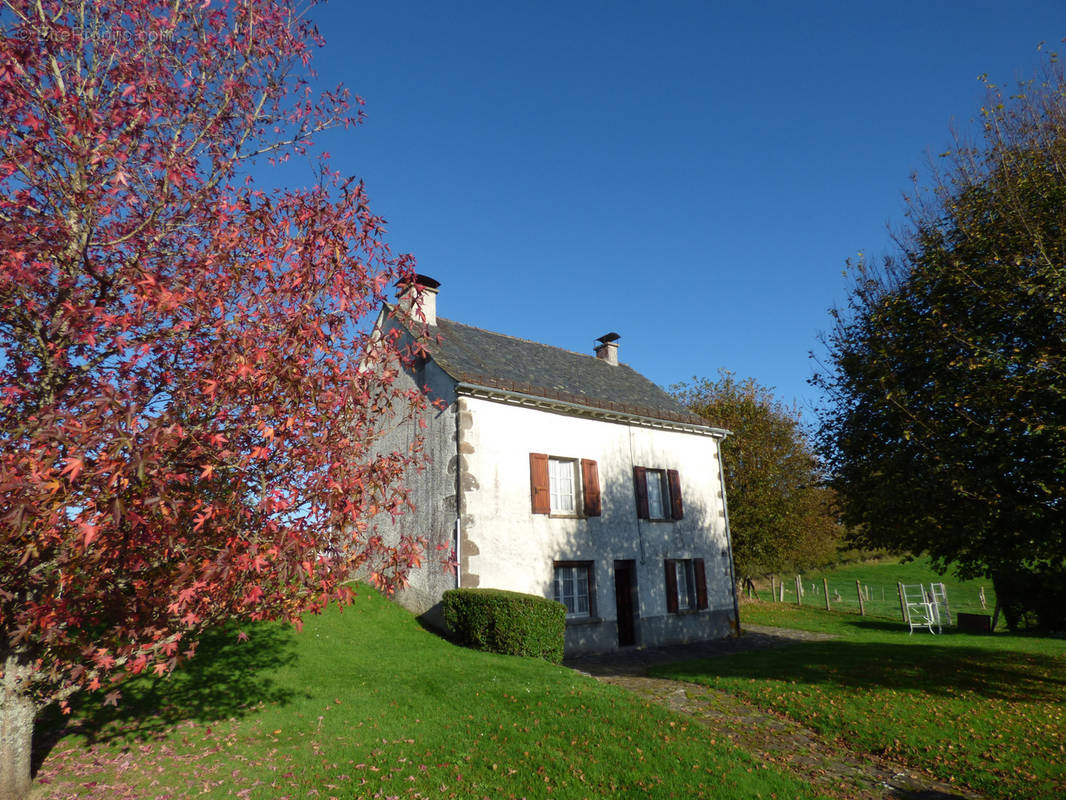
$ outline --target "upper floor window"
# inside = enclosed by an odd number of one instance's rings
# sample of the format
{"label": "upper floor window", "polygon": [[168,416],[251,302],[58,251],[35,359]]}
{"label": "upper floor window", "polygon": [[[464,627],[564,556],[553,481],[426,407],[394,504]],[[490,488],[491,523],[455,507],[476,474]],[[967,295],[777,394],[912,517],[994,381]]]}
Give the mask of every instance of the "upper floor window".
{"label": "upper floor window", "polygon": [[575,479],[576,465],[575,460],[549,457],[548,461],[549,471],[550,501],[550,508],[552,512],[561,513],[574,513],[576,509],[576,483]]}
{"label": "upper floor window", "polygon": [[530,453],[530,473],[532,514],[546,514],[600,516],[602,511],[597,462],[592,460],[553,456],[537,453]]}
{"label": "upper floor window", "polygon": [[645,473],[648,513],[648,519],[666,519],[669,515],[666,511],[668,507],[668,500],[664,505],[664,495],[663,486],[665,475],[663,471],[648,469]]}
{"label": "upper floor window", "polygon": [[638,518],[650,520],[679,520],[683,518],[683,507],[679,472],[675,470],[665,470],[642,467],[634,467],[634,483]]}

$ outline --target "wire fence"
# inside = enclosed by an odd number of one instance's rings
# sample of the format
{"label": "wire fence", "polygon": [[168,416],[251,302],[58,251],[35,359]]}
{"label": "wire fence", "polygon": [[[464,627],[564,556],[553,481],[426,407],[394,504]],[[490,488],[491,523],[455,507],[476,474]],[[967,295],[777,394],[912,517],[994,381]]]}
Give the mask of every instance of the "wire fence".
{"label": "wire fence", "polygon": [[[899,584],[827,579],[796,576],[779,578],[774,576],[771,586],[763,582],[742,587],[742,596],[754,597],[767,602],[780,602],[841,612],[906,620]],[[959,612],[992,615],[995,604],[995,596],[991,586],[983,586],[970,583],[964,585],[943,581],[952,618]],[[928,582],[924,590],[929,591]]]}

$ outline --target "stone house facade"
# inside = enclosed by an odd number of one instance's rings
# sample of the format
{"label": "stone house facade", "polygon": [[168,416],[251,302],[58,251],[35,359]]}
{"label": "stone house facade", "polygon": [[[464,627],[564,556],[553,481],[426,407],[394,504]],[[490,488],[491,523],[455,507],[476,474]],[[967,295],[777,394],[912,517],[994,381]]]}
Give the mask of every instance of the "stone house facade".
{"label": "stone house facade", "polygon": [[[720,638],[736,630],[737,610],[720,445],[728,432],[710,426],[618,358],[618,335],[601,336],[594,355],[585,355],[464,325],[436,316],[438,283],[420,275],[420,310],[431,334],[426,353],[402,379],[427,390],[435,404],[422,431],[429,463],[422,474],[412,477],[415,527],[427,540],[430,557],[410,575],[410,586],[399,594],[399,602],[439,626],[441,594],[452,587],[491,587],[556,598],[567,606],[566,653],[602,652],[625,646],[652,646]],[[380,332],[410,336],[398,307],[386,306],[376,323]],[[431,555],[435,551],[454,552],[456,570]],[[400,427],[389,435],[409,441],[416,431]]]}

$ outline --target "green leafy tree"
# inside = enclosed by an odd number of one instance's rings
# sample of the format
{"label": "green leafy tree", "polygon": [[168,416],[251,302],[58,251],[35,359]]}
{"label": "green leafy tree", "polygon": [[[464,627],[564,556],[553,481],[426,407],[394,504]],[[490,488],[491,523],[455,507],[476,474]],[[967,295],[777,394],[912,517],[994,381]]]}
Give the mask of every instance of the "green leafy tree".
{"label": "green leafy tree", "polygon": [[736,574],[741,577],[819,565],[831,559],[842,531],[833,513],[831,491],[821,485],[819,463],[806,436],[797,410],[786,405],[753,379],[738,380],[731,372],[722,371],[717,380],[699,379],[671,388],[678,400],[711,423],[733,432],[722,447]]}
{"label": "green leafy tree", "polygon": [[1053,56],[1039,79],[1025,84],[1011,98],[989,83],[989,100],[982,110],[983,136],[977,147],[956,143],[942,158],[928,188],[918,190],[908,204],[908,230],[898,238],[899,252],[878,266],[861,259],[851,265],[855,281],[846,306],[832,311],[836,324],[826,337],[828,370],[814,379],[829,397],[821,419],[820,442],[842,499],[846,522],[860,527],[866,544],[929,553],[942,569],[953,563],[962,576],[990,576],[1012,627],[1030,610],[1047,624],[1063,625],[1066,597],[1061,597],[1066,553],[1066,144],[1066,83]]}

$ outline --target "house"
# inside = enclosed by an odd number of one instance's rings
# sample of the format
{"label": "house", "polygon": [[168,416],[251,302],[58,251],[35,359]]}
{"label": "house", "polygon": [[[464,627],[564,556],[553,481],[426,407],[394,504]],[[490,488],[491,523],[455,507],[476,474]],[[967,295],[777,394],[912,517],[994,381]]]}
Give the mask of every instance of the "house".
{"label": "house", "polygon": [[[618,334],[602,336],[594,354],[585,355],[472,327],[436,316],[439,282],[418,275],[420,310],[433,341],[404,379],[426,388],[436,404],[423,431],[429,463],[424,473],[412,480],[417,529],[427,538],[428,549],[455,553],[456,570],[431,557],[410,575],[410,584],[397,599],[432,624],[439,624],[442,592],[459,586],[500,588],[555,598],[567,607],[566,653],[602,652],[629,645],[652,646],[720,638],[736,629],[737,612],[720,446],[727,433],[687,411],[656,385],[619,360]],[[398,306],[386,305],[377,323],[379,333],[410,336],[405,324],[414,294],[402,286]],[[388,435],[409,441],[415,431],[400,428]]]}

